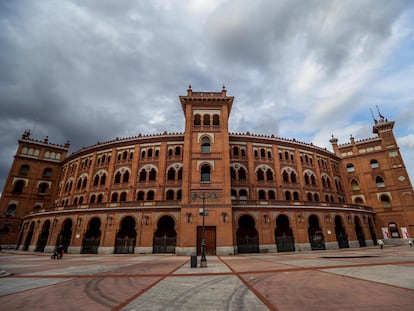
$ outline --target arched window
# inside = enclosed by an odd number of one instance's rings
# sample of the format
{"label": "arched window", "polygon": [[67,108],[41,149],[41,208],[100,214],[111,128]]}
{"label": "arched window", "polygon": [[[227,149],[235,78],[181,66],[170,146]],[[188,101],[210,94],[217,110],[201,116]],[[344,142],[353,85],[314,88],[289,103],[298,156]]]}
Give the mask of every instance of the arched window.
{"label": "arched window", "polygon": [[175,169],[171,167],[168,171],[167,174],[167,180],[171,181],[175,180],[175,173],[176,173]]}
{"label": "arched window", "polygon": [[174,200],[174,191],[172,190],[168,190],[166,193],[166,200]]}
{"label": "arched window", "polygon": [[182,180],[182,178],[183,168],[181,167],[178,171],[178,180]]}
{"label": "arched window", "polygon": [[78,199],[79,198],[75,197],[73,203],[75,205],[79,204],[78,203]]}
{"label": "arched window", "polygon": [[79,199],[79,204],[83,204],[83,197],[82,195]]}
{"label": "arched window", "polygon": [[95,195],[91,195],[90,199],[90,203],[95,203],[96,199],[96,196]]}
{"label": "arched window", "polygon": [[260,200],[265,200],[266,198],[266,192],[264,190],[260,190],[258,191],[259,199]]}
{"label": "arched window", "polygon": [[196,126],[200,126],[201,124],[201,116],[198,114],[197,113],[194,117],[194,125]]}
{"label": "arched window", "polygon": [[353,164],[352,163],[348,163],[346,167],[347,168],[347,172],[354,172],[355,170],[355,168]]}
{"label": "arched window", "polygon": [[95,175],[93,185],[96,186],[99,184],[99,175]]}
{"label": "arched window", "polygon": [[46,192],[49,187],[50,186],[46,183],[40,183],[38,189],[38,194],[46,194]]}
{"label": "arched window", "polygon": [[239,176],[239,180],[246,180],[246,170],[242,167],[241,166],[238,172]]}
{"label": "arched window", "polygon": [[308,185],[310,184],[309,174],[308,176],[307,172],[304,176],[305,184]]}
{"label": "arched window", "polygon": [[101,194],[99,194],[97,198],[97,203],[102,203],[103,199],[103,195]]}
{"label": "arched window", "polygon": [[241,156],[244,157],[246,156],[246,150],[245,149],[241,149]]}
{"label": "arched window", "polygon": [[154,198],[155,194],[154,191],[150,190],[149,192],[148,190],[147,196],[147,200],[151,201],[155,199]]}
{"label": "arched window", "polygon": [[231,189],[231,200],[236,200],[237,198],[237,191],[235,189]]}
{"label": "arched window", "polygon": [[285,194],[285,199],[287,200],[291,200],[291,195],[290,191],[286,191]]}
{"label": "arched window", "polygon": [[139,175],[139,181],[141,182],[145,182],[146,180],[147,173],[145,169],[142,169]]}
{"label": "arched window", "polygon": [[43,177],[47,178],[51,177],[52,173],[52,169],[50,168],[46,168],[43,172]]}
{"label": "arched window", "polygon": [[275,200],[276,198],[275,191],[271,190],[268,192],[268,199],[271,200]]}
{"label": "arched window", "polygon": [[313,197],[312,198],[312,193],[308,192],[307,195],[307,197],[308,201],[312,201]]}
{"label": "arched window", "polygon": [[115,184],[119,184],[121,179],[121,173],[118,171],[115,175],[114,182]]}
{"label": "arched window", "polygon": [[318,202],[319,200],[319,196],[316,192],[314,195],[314,201]]}
{"label": "arched window", "polygon": [[208,137],[204,137],[201,142],[201,152],[204,153],[210,153],[210,139]]}
{"label": "arched window", "polygon": [[260,168],[258,169],[256,175],[257,173],[257,180],[262,181],[264,180],[264,174],[262,169]]}
{"label": "arched window", "polygon": [[376,184],[377,187],[380,188],[385,187],[384,179],[381,176],[377,176],[375,180]]}
{"label": "arched window", "polygon": [[126,151],[124,151],[122,157],[123,160],[126,160],[128,156],[128,152]]}
{"label": "arched window", "polygon": [[293,199],[296,201],[300,200],[299,194],[296,190],[294,193],[293,191]]}
{"label": "arched window", "polygon": [[266,156],[265,149],[261,148],[260,151],[260,156],[263,158],[267,157]]}
{"label": "arched window", "polygon": [[145,195],[144,191],[139,191],[137,194],[137,201],[141,201],[144,200],[144,195]]}
{"label": "arched window", "polygon": [[153,155],[153,149],[151,148],[149,149],[148,150],[148,158],[151,158]]}
{"label": "arched window", "polygon": [[152,168],[149,173],[149,181],[155,181],[156,179],[156,170],[153,168]]}
{"label": "arched window", "polygon": [[13,189],[13,193],[22,193],[24,186],[25,186],[25,182],[23,180],[19,180],[17,181],[16,181]]}
{"label": "arched window", "polygon": [[284,170],[282,174],[283,180],[283,182],[287,182],[285,183],[289,182],[289,176],[287,172],[285,171]]}
{"label": "arched window", "polygon": [[380,198],[382,205],[383,208],[389,208],[391,207],[391,203],[390,198],[388,195],[384,194],[383,193],[380,197]]}
{"label": "arched window", "polygon": [[28,174],[29,169],[29,165],[22,165],[20,168],[19,174],[25,176]]}
{"label": "arched window", "polygon": [[181,149],[178,145],[175,149],[175,154],[176,156],[180,156],[181,154]]}
{"label": "arched window", "polygon": [[215,114],[214,116],[213,114],[213,124],[214,126],[218,126],[220,123],[219,115]]}
{"label": "arched window", "polygon": [[168,151],[168,155],[170,158],[173,154],[173,149],[169,149]]}
{"label": "arched window", "polygon": [[141,158],[144,159],[146,155],[146,151],[144,149],[141,153]]}
{"label": "arched window", "polygon": [[378,168],[379,166],[379,164],[377,160],[376,159],[372,159],[370,162],[371,168]]}
{"label": "arched window", "polygon": [[355,191],[360,190],[360,188],[358,182],[359,181],[353,180],[351,182],[351,189]]}
{"label": "arched window", "polygon": [[273,173],[269,168],[266,172],[266,177],[267,181],[273,181]]}
{"label": "arched window", "polygon": [[156,149],[155,152],[155,157],[159,157],[159,149]]}
{"label": "arched window", "polygon": [[231,178],[232,180],[236,180],[236,170],[232,167],[230,168],[231,172]]}
{"label": "arched window", "polygon": [[76,189],[80,189],[82,184],[82,180],[83,179],[79,178],[77,184]]}
{"label": "arched window", "polygon": [[205,126],[209,126],[210,124],[210,116],[209,114],[205,114],[204,116],[203,114],[203,125]]}
{"label": "arched window", "polygon": [[205,164],[201,166],[201,182],[210,182],[211,178],[211,169],[209,165]]}
{"label": "arched window", "polygon": [[127,195],[127,193],[126,192],[122,192],[120,196],[120,201],[122,202],[126,201]]}
{"label": "arched window", "polygon": [[128,183],[129,179],[129,171],[126,171],[123,176],[123,181],[122,179],[123,183]]}
{"label": "arched window", "polygon": [[87,177],[84,177],[82,181],[82,188],[86,188],[87,184]]}
{"label": "arched window", "polygon": [[117,202],[118,198],[118,193],[113,193],[111,197],[111,202]]}
{"label": "arched window", "polygon": [[177,191],[177,200],[181,200],[182,198],[182,193],[181,189]]}
{"label": "arched window", "polygon": [[233,155],[237,157],[239,154],[239,148],[237,147],[233,147]]}
{"label": "arched window", "polygon": [[100,185],[105,185],[106,181],[106,174],[105,173],[101,176]]}
{"label": "arched window", "polygon": [[354,199],[354,203],[357,204],[363,204],[364,202],[362,198],[361,197],[357,197]]}
{"label": "arched window", "polygon": [[248,196],[248,194],[246,190],[245,189],[241,189],[239,192],[239,199],[242,200],[247,200]]}
{"label": "arched window", "polygon": [[296,183],[297,181],[296,175],[294,171],[292,171],[290,175],[291,181],[292,183]]}
{"label": "arched window", "polygon": [[11,216],[15,215],[17,207],[17,205],[13,203],[14,204],[10,204],[7,209],[5,213],[6,216]]}

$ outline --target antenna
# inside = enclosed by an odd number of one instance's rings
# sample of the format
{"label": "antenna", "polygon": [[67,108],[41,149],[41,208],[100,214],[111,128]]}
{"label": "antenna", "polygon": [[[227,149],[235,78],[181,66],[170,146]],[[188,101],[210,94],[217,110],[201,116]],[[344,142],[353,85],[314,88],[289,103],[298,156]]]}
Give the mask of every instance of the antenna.
{"label": "antenna", "polygon": [[371,108],[370,107],[370,112],[372,117],[375,124],[379,123],[378,122],[375,118]]}
{"label": "antenna", "polygon": [[376,106],[378,113],[378,114],[383,122],[384,119],[386,118],[381,114],[379,109],[377,104]]}

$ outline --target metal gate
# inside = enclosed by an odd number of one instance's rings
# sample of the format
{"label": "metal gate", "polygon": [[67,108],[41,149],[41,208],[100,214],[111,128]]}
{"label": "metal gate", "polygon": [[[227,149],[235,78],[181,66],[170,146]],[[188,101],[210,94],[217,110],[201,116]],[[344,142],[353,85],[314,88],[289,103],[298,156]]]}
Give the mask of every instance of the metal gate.
{"label": "metal gate", "polygon": [[252,236],[246,235],[242,237],[237,235],[237,239],[238,253],[258,253],[259,251],[259,237],[257,236]]}
{"label": "metal gate", "polygon": [[85,254],[97,254],[100,242],[100,237],[95,238],[93,237],[91,238],[85,238],[83,242],[82,252],[80,253]]}
{"label": "metal gate", "polygon": [[48,235],[43,235],[43,234],[39,237],[37,245],[35,251],[38,252],[43,252],[47,243],[47,241],[49,233],[46,234]]}
{"label": "metal gate", "polygon": [[154,236],[153,245],[153,252],[156,253],[175,253],[176,241],[176,235],[171,237],[169,237],[165,234],[162,236]]}
{"label": "metal gate", "polygon": [[118,254],[133,254],[136,243],[136,238],[132,238],[127,237],[123,238],[116,238],[115,253]]}
{"label": "metal gate", "polygon": [[288,236],[284,235],[282,236],[277,236],[276,239],[277,248],[278,252],[291,252],[295,251],[295,247],[294,238],[293,236]]}

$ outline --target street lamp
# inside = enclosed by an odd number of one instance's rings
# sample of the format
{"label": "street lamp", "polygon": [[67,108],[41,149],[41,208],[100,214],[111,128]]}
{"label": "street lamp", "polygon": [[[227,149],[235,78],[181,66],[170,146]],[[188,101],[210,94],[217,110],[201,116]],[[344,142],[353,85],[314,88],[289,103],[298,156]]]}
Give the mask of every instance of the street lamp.
{"label": "street lamp", "polygon": [[205,217],[206,213],[205,206],[205,200],[212,198],[217,198],[217,194],[213,192],[211,193],[205,193],[203,192],[198,194],[196,193],[192,193],[192,199],[197,199],[197,198],[202,200],[202,207],[203,205],[202,212],[202,231],[201,252],[201,258],[200,267],[207,267],[206,250],[205,229]]}

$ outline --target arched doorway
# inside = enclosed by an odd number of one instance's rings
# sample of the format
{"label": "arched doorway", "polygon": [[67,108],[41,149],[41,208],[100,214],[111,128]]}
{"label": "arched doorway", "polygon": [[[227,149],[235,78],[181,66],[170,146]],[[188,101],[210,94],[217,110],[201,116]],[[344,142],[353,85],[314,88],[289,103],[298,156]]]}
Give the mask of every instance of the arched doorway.
{"label": "arched doorway", "polygon": [[372,241],[373,239],[373,244],[376,245],[377,245],[377,239],[375,229],[372,221],[371,218],[368,218],[369,229],[371,237]]}
{"label": "arched doorway", "polygon": [[278,252],[290,252],[295,251],[295,246],[293,232],[291,228],[290,229],[289,221],[288,217],[285,215],[279,215],[276,220],[275,238]]}
{"label": "arched doorway", "polygon": [[335,231],[336,237],[338,244],[339,248],[349,248],[349,244],[348,239],[345,228],[343,222],[343,220],[341,216],[337,215],[336,217],[335,215]]}
{"label": "arched doorway", "polygon": [[87,232],[86,232],[84,237],[83,242],[81,253],[84,254],[97,254],[100,242],[101,233],[100,229],[101,223],[100,219],[97,217],[95,217],[91,219],[89,223]]}
{"label": "arched doorway", "polygon": [[176,241],[177,235],[175,229],[175,223],[174,219],[170,216],[166,215],[167,216],[162,216],[159,220],[157,224],[157,229],[154,234],[153,243],[153,253],[175,253]]}
{"label": "arched doorway", "polygon": [[239,218],[238,224],[238,229],[236,233],[238,250],[238,253],[259,253],[259,238],[258,233],[255,227],[255,222],[252,216],[248,215],[244,215]]}
{"label": "arched doorway", "polygon": [[134,217],[128,216],[122,220],[120,229],[117,234],[116,238],[115,249],[115,254],[123,254],[134,253],[134,249],[136,244],[136,236],[137,234],[135,228],[136,223]]}
{"label": "arched doorway", "polygon": [[50,227],[50,221],[48,220],[47,219],[43,225],[41,233],[39,235],[35,251],[38,252],[43,252],[47,243],[48,237],[49,237]]}
{"label": "arched doorway", "polygon": [[314,250],[324,250],[326,249],[325,244],[324,237],[321,227],[320,229],[319,221],[316,215],[311,215],[309,218],[309,225],[308,232],[309,240],[311,244],[311,249]]}
{"label": "arched doorway", "polygon": [[29,230],[26,236],[25,243],[24,245],[23,250],[27,251],[28,250],[33,236],[34,228],[34,222],[32,222],[29,228]]}
{"label": "arched doorway", "polygon": [[62,227],[62,229],[58,237],[57,241],[56,246],[62,245],[66,254],[68,251],[68,247],[70,246],[72,234],[72,220],[70,219],[66,219],[63,224]]}
{"label": "arched doorway", "polygon": [[365,236],[362,229],[360,222],[359,217],[356,216],[354,219],[355,225],[355,230],[360,247],[365,247],[366,245]]}

